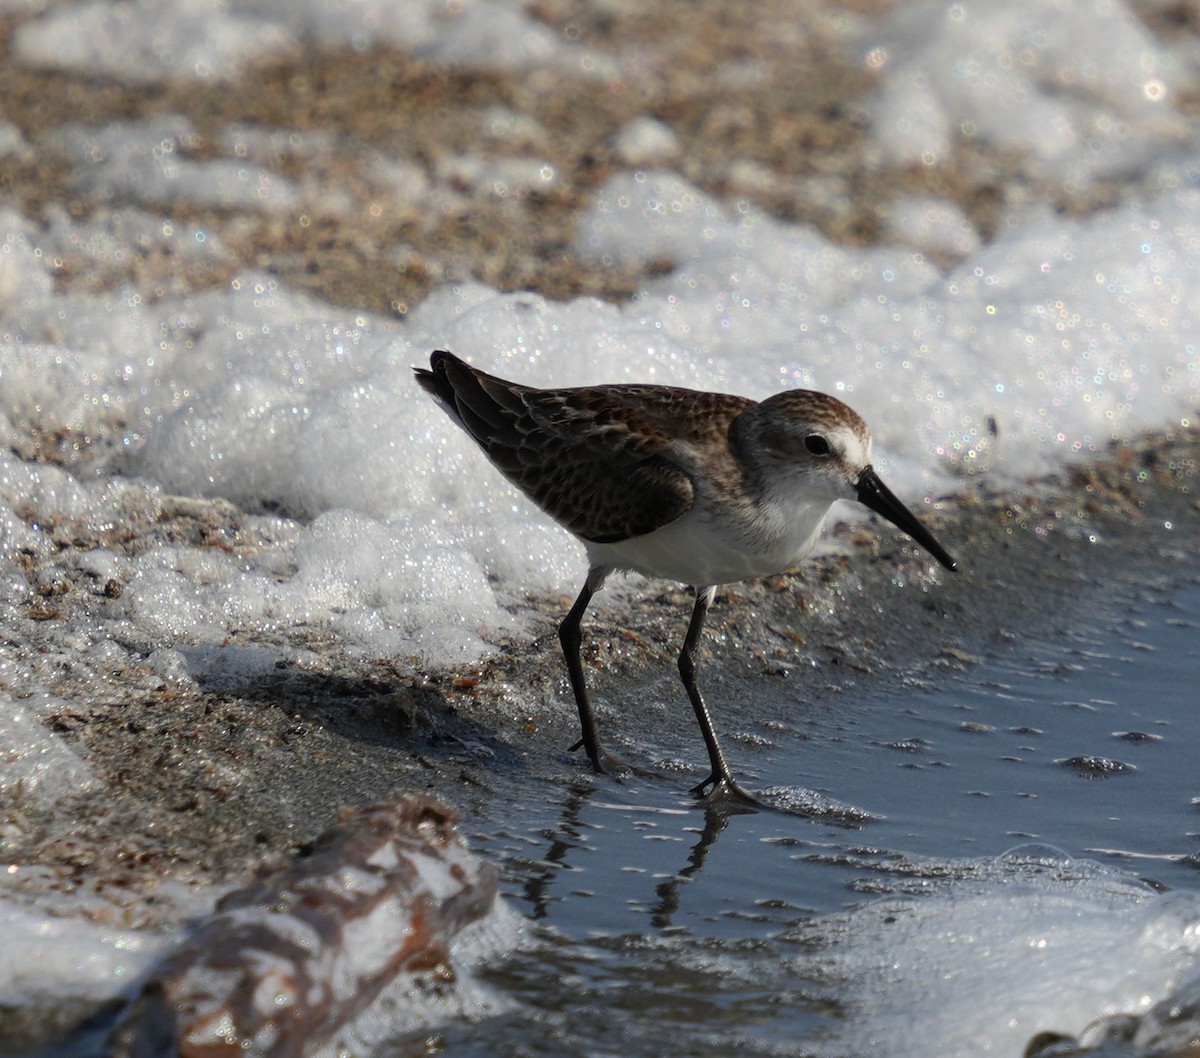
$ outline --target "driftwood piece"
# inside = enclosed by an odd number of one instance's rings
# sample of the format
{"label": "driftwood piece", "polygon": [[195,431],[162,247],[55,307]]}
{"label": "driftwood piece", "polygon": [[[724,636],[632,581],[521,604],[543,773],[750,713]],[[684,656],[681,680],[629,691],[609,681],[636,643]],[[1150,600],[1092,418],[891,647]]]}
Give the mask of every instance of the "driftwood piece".
{"label": "driftwood piece", "polygon": [[115,1058],[231,1058],[248,1054],[285,1058],[312,1055],[331,1042],[396,981],[417,989],[453,985],[450,942],[462,929],[485,918],[497,902],[497,871],[468,852],[456,831],[454,811],[431,799],[397,798],[349,813],[317,840],[311,854],[250,887],[229,894],[191,937],[153,969],[109,1036],[107,1053]]}

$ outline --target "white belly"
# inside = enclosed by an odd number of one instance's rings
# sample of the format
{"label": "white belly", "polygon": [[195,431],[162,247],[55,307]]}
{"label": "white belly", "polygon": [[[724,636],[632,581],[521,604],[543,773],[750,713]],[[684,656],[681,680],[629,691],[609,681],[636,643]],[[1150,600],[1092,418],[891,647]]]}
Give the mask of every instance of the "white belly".
{"label": "white belly", "polygon": [[776,574],[792,566],[812,552],[831,503],[821,502],[798,505],[787,512],[773,509],[745,512],[743,517],[714,518],[695,508],[675,521],[651,533],[612,544],[585,543],[591,565],[616,570],[630,570],[695,586],[717,585]]}

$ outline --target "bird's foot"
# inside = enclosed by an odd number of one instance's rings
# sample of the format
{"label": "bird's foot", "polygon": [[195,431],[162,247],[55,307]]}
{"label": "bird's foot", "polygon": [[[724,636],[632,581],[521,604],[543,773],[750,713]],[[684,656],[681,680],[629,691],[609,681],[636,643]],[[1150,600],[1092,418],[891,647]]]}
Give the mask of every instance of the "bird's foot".
{"label": "bird's foot", "polygon": [[598,745],[588,746],[583,738],[569,747],[569,752],[575,752],[582,748],[586,750],[594,772],[604,775],[610,775],[620,781],[632,774],[633,769],[619,758],[609,753]]}
{"label": "bird's foot", "polygon": [[768,806],[741,787],[732,776],[715,771],[689,792],[692,796],[702,801],[706,808],[722,808],[729,811],[767,810]]}

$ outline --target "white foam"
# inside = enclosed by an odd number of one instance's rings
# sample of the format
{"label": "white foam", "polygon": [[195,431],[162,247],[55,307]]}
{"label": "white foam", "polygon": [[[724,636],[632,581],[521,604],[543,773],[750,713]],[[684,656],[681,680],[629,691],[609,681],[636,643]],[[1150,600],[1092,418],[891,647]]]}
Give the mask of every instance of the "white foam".
{"label": "white foam", "polygon": [[[0,927],[6,939],[6,950],[15,957],[0,959],[0,1003],[19,1005],[36,1003],[59,1004],[66,997],[103,1001],[131,986],[167,944],[168,937],[150,932],[122,929],[110,923],[89,921],[81,917],[61,917],[0,897]],[[33,873],[40,868],[20,867],[16,872]]]}
{"label": "white foam", "polygon": [[972,0],[951,4],[934,1],[900,6],[876,31],[865,49],[868,66],[886,75],[873,104],[872,132],[889,162],[937,164],[945,162],[959,136],[1026,154],[1048,175],[1077,182],[1114,170],[1140,166],[1149,148],[1183,136],[1183,123],[1169,106],[1172,95],[1195,75],[1182,60],[1152,38],[1130,7],[1118,0],[1015,0],[1001,4]]}
{"label": "white foam", "polygon": [[36,228],[18,212],[10,208],[2,208],[0,212],[0,312],[8,313],[25,304],[43,302],[49,298],[53,290],[50,260],[38,250]]}
{"label": "white foam", "polygon": [[619,129],[614,139],[613,146],[618,158],[627,166],[663,165],[675,160],[680,152],[680,142],[671,127],[658,119],[642,116],[633,119]]}
{"label": "white foam", "polygon": [[[450,347],[489,370],[536,385],[643,380],[764,395],[786,386],[812,386],[842,395],[873,424],[877,459],[893,486],[915,501],[946,488],[949,476],[985,470],[1021,478],[1103,450],[1110,440],[1187,417],[1200,392],[1194,332],[1200,311],[1200,197],[1183,167],[1179,190],[1082,221],[1030,212],[945,275],[907,246],[849,249],[750,209],[717,202],[670,174],[622,174],[603,188],[581,225],[580,248],[608,254],[670,253],[683,263],[623,308],[585,298],[563,303],[468,284],[434,293],[401,324],[324,305],[255,273],[239,276],[226,291],[145,303],[134,293],[52,296],[38,283],[5,317],[9,370],[0,377],[0,389],[14,424],[102,437],[119,427],[126,455],[116,463],[170,492],[225,497],[252,510],[266,505],[318,522],[260,550],[249,564],[226,561],[199,583],[181,553],[152,550],[140,556],[118,610],[138,635],[163,646],[211,641],[241,629],[278,629],[296,621],[336,630],[361,650],[444,659],[478,656],[495,630],[513,627],[504,608],[525,592],[573,592],[582,569],[581,549],[507,485],[410,377],[432,347]],[[8,459],[7,504],[78,519],[113,502],[62,471]],[[328,533],[343,557],[327,569],[320,541]],[[9,531],[36,548],[39,536],[18,518]],[[38,234],[25,232],[13,244],[36,256]]]}
{"label": "white foam", "polygon": [[522,70],[541,66],[568,65],[576,49],[568,47],[551,28],[532,19],[516,5],[496,0],[476,0],[456,6],[445,27],[420,51],[427,57],[456,65],[511,70]]}
{"label": "white foam", "polygon": [[439,37],[438,6],[434,0],[410,0],[404,3],[395,3],[390,0],[241,0],[233,6],[246,12],[282,23],[298,36],[317,47],[330,50],[349,46],[359,51],[388,46],[399,47],[415,52],[433,45]]}
{"label": "white foam", "polygon": [[21,702],[0,691],[0,790],[6,797],[50,804],[64,797],[87,791],[95,785],[95,778],[87,764],[47,727],[42,718],[55,707],[55,700],[44,694],[33,694]]}
{"label": "white foam", "polygon": [[896,241],[921,249],[961,257],[978,252],[982,244],[981,238],[969,220],[955,204],[936,198],[899,198],[886,206],[885,225],[888,235]]}
{"label": "white foam", "polygon": [[656,322],[698,363],[710,363],[709,384],[735,387],[756,397],[787,385],[813,386],[843,395],[867,418],[886,457],[905,457],[898,480],[928,487],[932,468],[1037,473],[1072,455],[1098,453],[1112,440],[1190,413],[1200,390],[1193,328],[1200,314],[1197,278],[1200,267],[1200,196],[1191,188],[1081,222],[1033,213],[944,277],[911,251],[895,248],[855,251],[829,245],[815,232],[786,226],[759,214],[725,208],[670,175],[636,174],[616,177],[602,190],[581,228],[581,248],[616,259],[630,253],[667,253],[683,263],[625,311]]}
{"label": "white foam", "polygon": [[151,83],[175,79],[200,80],[230,80],[254,63],[300,53],[297,39],[283,27],[261,19],[237,14],[224,0],[131,0],[122,4],[97,0],[51,11],[41,19],[19,26],[13,36],[13,52],[20,62],[35,67],[83,71],[92,74],[117,77],[125,81]]}
{"label": "white foam", "polygon": [[198,134],[190,122],[179,116],[165,115],[148,122],[113,123],[103,126],[71,125],[56,129],[49,139],[64,150],[78,165],[76,183],[81,189],[103,200],[132,201],[146,205],[183,204],[274,212],[292,211],[300,200],[300,192],[288,179],[270,168],[248,165],[239,158],[200,160],[187,155],[198,144]]}
{"label": "white foam", "polygon": [[694,187],[673,171],[633,171],[612,177],[600,191],[582,222],[576,244],[578,253],[604,264],[620,261],[642,262],[663,259],[676,263],[689,260],[698,255],[703,246],[697,239],[720,240],[722,246],[736,238],[736,229],[726,209],[717,199]]}
{"label": "white foam", "polygon": [[217,234],[201,226],[177,222],[148,211],[132,208],[120,208],[109,211],[99,210],[86,222],[77,222],[61,207],[52,206],[47,209],[48,227],[44,237],[38,238],[46,253],[56,259],[83,257],[89,263],[121,268],[132,266],[136,260],[154,253],[162,254],[182,263],[200,261],[225,262],[233,258]]}
{"label": "white foam", "polygon": [[1185,982],[1200,952],[1200,895],[1183,891],[1160,895],[1127,875],[1045,850],[1019,849],[988,864],[949,865],[950,873],[966,872],[956,881],[929,881],[920,896],[884,899],[849,914],[815,923],[812,929],[828,941],[831,952],[817,961],[835,982],[847,1010],[830,1053],[881,1053],[949,1058],[965,1054],[1021,1055],[1036,1033],[1051,1031],[1075,1036],[1095,1020],[1117,1014],[1143,1014]]}
{"label": "white foam", "polygon": [[326,50],[399,47],[426,59],[468,67],[508,70],[569,66],[585,73],[612,67],[602,55],[566,43],[560,35],[507,0],[469,0],[449,6],[436,0],[187,0],[131,0],[120,4],[97,0],[62,10],[53,9],[16,29],[12,46],[17,60],[26,65],[112,77],[135,83],[230,80],[257,63],[300,55],[301,42]]}

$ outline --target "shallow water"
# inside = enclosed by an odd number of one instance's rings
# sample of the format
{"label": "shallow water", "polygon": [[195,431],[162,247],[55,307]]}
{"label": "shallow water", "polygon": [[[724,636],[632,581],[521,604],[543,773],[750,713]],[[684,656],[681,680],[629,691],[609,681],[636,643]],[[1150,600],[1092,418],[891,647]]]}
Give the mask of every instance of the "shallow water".
{"label": "shallow water", "polygon": [[[1091,980],[1116,979],[1112,1001],[1120,1008],[1142,925],[1120,941],[1124,909],[1156,915],[1154,889],[1200,889],[1200,772],[1195,764],[1200,729],[1195,690],[1200,668],[1200,579],[1188,574],[1115,586],[1066,633],[1044,641],[1019,637],[989,658],[951,658],[937,687],[910,682],[809,714],[797,706],[794,724],[764,723],[768,737],[743,715],[725,717],[735,768],[753,789],[806,784],[874,815],[861,829],[779,812],[731,815],[702,812],[682,796],[687,777],[635,778],[623,784],[583,777],[545,788],[546,800],[513,807],[508,826],[472,837],[477,851],[504,864],[508,899],[545,930],[546,942],[497,969],[490,981],[519,1004],[513,1015],[445,1031],[445,1049],[454,1054],[710,1054],[736,1047],[739,1053],[854,1053],[868,1046],[858,1029],[878,1018],[866,1038],[905,1039],[889,1027],[885,992],[844,968],[832,976],[817,953],[855,932],[855,918],[836,914],[888,893],[949,893],[983,864],[991,871],[987,922],[1031,931],[1031,948],[1062,928],[1085,929],[1070,945]],[[1018,962],[989,967],[988,1000],[940,993],[938,1020],[968,1025],[982,1052],[1016,1054],[1039,1026],[1078,1032],[1094,1018],[1115,1012],[1095,997],[1054,998],[1045,1012],[1016,996],[1023,987],[1054,997],[1059,986],[1054,965],[1024,967]],[[1033,926],[1021,868],[993,858],[1027,843],[1054,846],[1070,858],[1050,871],[1072,879]],[[1185,896],[1187,924],[1151,953],[1132,990],[1172,987],[1195,961],[1196,911]],[[934,1026],[921,1043],[925,1054],[955,1053]],[[928,963],[938,964],[956,942],[931,935]],[[1107,868],[1090,879],[1089,859]],[[1063,1025],[1041,1024],[1062,1010]],[[1162,967],[1164,979],[1144,984]]]}

